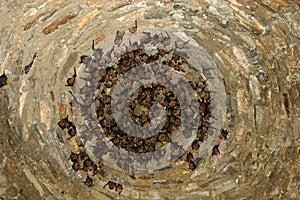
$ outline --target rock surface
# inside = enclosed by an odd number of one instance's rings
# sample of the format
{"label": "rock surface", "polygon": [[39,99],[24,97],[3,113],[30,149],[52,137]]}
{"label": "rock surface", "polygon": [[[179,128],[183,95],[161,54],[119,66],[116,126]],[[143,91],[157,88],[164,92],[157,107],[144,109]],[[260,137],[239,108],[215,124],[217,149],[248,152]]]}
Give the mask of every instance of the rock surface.
{"label": "rock surface", "polygon": [[[298,1],[272,0],[227,0],[179,1],[175,0],[145,1],[124,0],[104,1],[36,1],[19,2],[9,1],[1,3],[0,22],[1,37],[0,42],[0,74],[6,73],[8,84],[0,88],[0,136],[0,199],[238,199],[300,199],[300,131],[299,111],[300,107],[299,95],[300,89],[300,63],[299,59],[300,45],[300,5]],[[66,116],[72,117],[70,88],[65,86],[67,78],[72,76],[74,67],[79,68],[80,55],[89,54],[93,39],[96,44],[119,31],[131,28],[137,18],[139,27],[167,27],[182,31],[195,40],[206,50],[216,64],[223,77],[227,95],[227,118],[222,126],[229,131],[228,138],[219,144],[219,154],[207,157],[193,172],[187,169],[186,163],[179,161],[176,168],[151,174],[136,174],[120,173],[105,166],[101,175],[95,175],[92,188],[85,185],[87,173],[72,171],[72,163],[69,159],[71,152],[77,152],[79,147],[76,138],[69,139],[67,133],[58,127],[57,122]],[[124,188],[121,194],[103,187],[110,180],[122,183]]]}

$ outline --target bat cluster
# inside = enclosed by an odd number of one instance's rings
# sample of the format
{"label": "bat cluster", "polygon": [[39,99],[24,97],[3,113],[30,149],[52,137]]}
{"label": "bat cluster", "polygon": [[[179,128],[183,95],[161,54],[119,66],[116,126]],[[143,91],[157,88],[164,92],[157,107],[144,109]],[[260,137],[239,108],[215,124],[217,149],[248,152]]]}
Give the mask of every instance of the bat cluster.
{"label": "bat cluster", "polygon": [[68,120],[68,117],[64,118],[58,122],[58,126],[63,130],[65,130],[66,129],[70,137],[67,139],[69,139],[75,136],[76,134],[76,127],[72,122]]}
{"label": "bat cluster", "polygon": [[[137,133],[140,137],[129,135],[118,126],[112,114],[112,90],[120,78],[130,70],[135,71],[139,66],[148,65],[158,78],[167,76],[166,83],[175,81],[166,72],[161,69],[160,65],[167,67],[174,72],[190,77],[193,72],[192,67],[188,62],[189,56],[184,51],[185,45],[190,41],[176,41],[173,49],[168,48],[171,43],[171,36],[166,32],[154,33],[148,32],[142,32],[142,36],[139,41],[131,42],[125,45],[126,50],[122,52],[119,48],[122,44],[125,31],[117,31],[111,49],[105,53],[102,48],[95,48],[94,40],[92,46],[92,56],[81,55],[79,63],[84,65],[86,76],[80,78],[86,81],[86,86],[81,88],[79,92],[84,103],[84,108],[89,108],[94,99],[95,101],[97,118],[105,137],[109,139],[108,141],[118,148],[122,148],[129,152],[138,153],[154,152],[166,144],[172,141],[172,134],[181,128],[182,113],[179,101],[174,94],[169,88],[157,83],[150,84],[139,87],[133,94],[128,102],[129,107],[124,109],[122,101],[126,101],[126,89],[117,104],[117,109],[120,113],[129,112],[131,119],[138,125],[143,126],[150,122],[150,117],[149,110],[154,104],[159,104],[166,108],[167,119],[163,127],[156,135],[146,138],[142,137],[146,132]],[[187,79],[196,93],[200,112],[199,115],[196,139],[192,143],[192,147],[193,152],[199,150],[200,146],[207,138],[207,133],[210,126],[210,121],[212,111],[211,96],[207,86],[207,82],[200,76]],[[97,165],[84,154],[72,152],[70,159],[72,163],[72,167],[75,171],[82,170],[88,173],[85,184],[90,187],[94,184],[92,177],[98,173],[103,165],[100,161]],[[76,126],[66,118],[57,123],[62,130],[66,129],[70,137],[76,136]],[[192,152],[188,152],[186,156],[186,160],[189,169],[195,170],[197,165]],[[120,194],[124,188],[121,184],[109,181],[103,187],[104,189],[107,185],[110,190],[114,189]],[[133,160],[127,159],[118,159],[118,166],[124,170],[128,170]],[[100,150],[107,147],[106,144],[97,144],[97,149],[93,152],[95,156],[102,156],[104,151]],[[73,86],[77,76],[75,68],[72,77],[68,78],[66,86]],[[137,21],[135,25],[129,29],[130,34],[134,34],[137,30]],[[155,50],[149,53],[146,48],[147,45],[153,45]],[[96,92],[88,85],[97,85],[97,92],[96,96],[91,96]],[[88,140],[92,137],[88,135],[83,132],[84,139]],[[108,155],[112,159],[117,159],[116,155],[112,153]],[[179,97],[185,97],[185,93],[183,89]],[[145,161],[153,159],[145,154]],[[218,152],[218,146],[214,146],[213,152]],[[151,73],[145,72],[145,76],[151,77]],[[226,138],[227,134],[223,131],[221,136]],[[182,85],[179,79],[177,85]],[[190,134],[183,131],[183,134]],[[135,78],[133,73],[131,78]],[[126,85],[131,85],[129,81]],[[140,108],[141,112],[137,112]]]}
{"label": "bat cluster", "polygon": [[107,185],[110,190],[111,190],[115,189],[116,193],[117,191],[119,195],[120,195],[123,189],[123,188],[122,184],[115,183],[115,182],[110,181],[106,183],[103,187],[104,189]]}

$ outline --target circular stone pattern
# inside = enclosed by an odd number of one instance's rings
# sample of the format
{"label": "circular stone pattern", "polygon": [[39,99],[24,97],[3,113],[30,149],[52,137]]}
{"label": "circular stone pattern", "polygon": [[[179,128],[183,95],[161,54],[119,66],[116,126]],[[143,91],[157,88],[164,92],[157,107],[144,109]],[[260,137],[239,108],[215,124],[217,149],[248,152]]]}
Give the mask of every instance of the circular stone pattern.
{"label": "circular stone pattern", "polygon": [[118,170],[137,172],[153,171],[172,166],[175,160],[183,156],[193,154],[192,171],[205,158],[212,149],[221,133],[221,125],[226,113],[225,99],[226,95],[222,79],[216,67],[207,54],[193,39],[180,32],[175,32],[168,30],[149,28],[117,32],[116,36],[100,43],[98,48],[93,46],[91,56],[81,56],[82,67],[78,73],[78,78],[74,86],[74,111],[79,137],[85,145],[88,154],[93,158],[99,160],[108,166]]}

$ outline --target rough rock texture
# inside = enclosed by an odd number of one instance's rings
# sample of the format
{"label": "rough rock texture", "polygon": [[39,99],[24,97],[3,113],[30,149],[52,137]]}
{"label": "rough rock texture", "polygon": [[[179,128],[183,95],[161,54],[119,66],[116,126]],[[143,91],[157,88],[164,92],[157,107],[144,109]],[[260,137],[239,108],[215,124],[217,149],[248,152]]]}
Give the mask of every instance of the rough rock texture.
{"label": "rough rock texture", "polygon": [[[132,0],[114,1],[29,1],[6,1],[1,3],[0,12],[0,28],[1,32],[0,47],[0,74],[7,73],[8,84],[0,88],[0,120],[0,199],[237,199],[300,199],[300,123],[299,119],[300,65],[300,5],[298,0],[233,0],[179,1],[175,0],[145,1]],[[69,104],[72,98],[65,80],[73,74],[73,67],[79,68],[79,56],[90,52],[92,41],[100,42],[117,31],[130,28],[137,18],[139,27],[167,27],[183,31],[204,47],[218,67],[223,76],[227,94],[227,118],[223,127],[229,131],[228,139],[220,144],[220,155],[210,156],[201,163],[195,171],[188,170],[186,165],[179,163],[177,168],[146,175],[120,173],[104,166],[105,176],[96,174],[92,188],[84,184],[87,177],[86,173],[72,171],[72,162],[68,159],[72,151],[77,151],[79,147],[75,138],[68,140],[68,135],[57,126],[57,122],[67,115],[72,116],[71,108]],[[124,188],[121,195],[102,186],[109,180],[121,182]]]}

